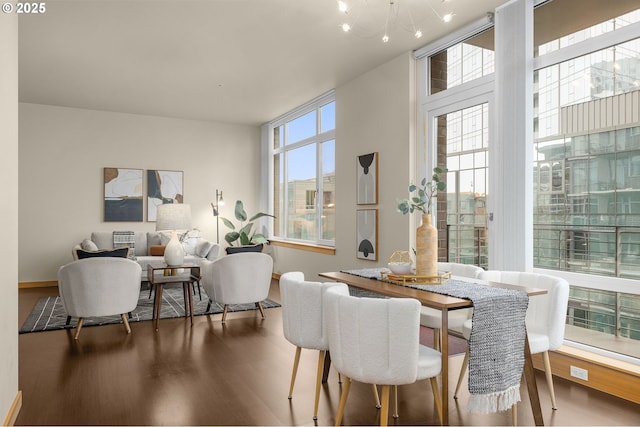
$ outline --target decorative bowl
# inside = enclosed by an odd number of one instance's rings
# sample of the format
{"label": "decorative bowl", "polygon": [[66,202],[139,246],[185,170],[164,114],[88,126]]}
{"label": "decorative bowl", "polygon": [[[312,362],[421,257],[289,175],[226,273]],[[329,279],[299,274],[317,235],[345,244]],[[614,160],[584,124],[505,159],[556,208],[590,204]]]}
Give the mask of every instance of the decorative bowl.
{"label": "decorative bowl", "polygon": [[413,267],[412,263],[406,262],[389,262],[388,267],[394,274],[399,275],[403,275],[412,274],[413,272]]}

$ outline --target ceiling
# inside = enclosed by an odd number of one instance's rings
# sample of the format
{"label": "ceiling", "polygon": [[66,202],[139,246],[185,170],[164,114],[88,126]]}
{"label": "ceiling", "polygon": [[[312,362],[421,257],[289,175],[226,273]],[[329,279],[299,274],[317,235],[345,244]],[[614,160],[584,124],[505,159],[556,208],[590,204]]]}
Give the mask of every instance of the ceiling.
{"label": "ceiling", "polygon": [[[353,0],[349,18],[357,17],[356,27],[347,35],[339,29],[345,17],[338,12],[336,0],[55,0],[47,0],[44,15],[19,15],[19,97],[22,102],[170,117],[259,125],[402,54],[431,42],[466,24],[481,18],[507,0],[395,0],[398,12],[397,27],[391,29],[390,41],[384,45],[381,40],[389,0]],[[411,26],[407,10],[424,35],[419,41],[406,29]],[[451,23],[444,23],[438,17],[450,12],[455,14]]]}

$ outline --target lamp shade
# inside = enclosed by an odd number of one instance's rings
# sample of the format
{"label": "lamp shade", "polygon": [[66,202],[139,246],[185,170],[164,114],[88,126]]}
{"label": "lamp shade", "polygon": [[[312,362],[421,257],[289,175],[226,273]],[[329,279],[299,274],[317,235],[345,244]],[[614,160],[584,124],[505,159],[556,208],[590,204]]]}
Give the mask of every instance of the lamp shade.
{"label": "lamp shade", "polygon": [[188,230],[192,228],[191,221],[191,212],[190,205],[186,204],[162,204],[157,207],[156,229],[157,231],[164,230]]}

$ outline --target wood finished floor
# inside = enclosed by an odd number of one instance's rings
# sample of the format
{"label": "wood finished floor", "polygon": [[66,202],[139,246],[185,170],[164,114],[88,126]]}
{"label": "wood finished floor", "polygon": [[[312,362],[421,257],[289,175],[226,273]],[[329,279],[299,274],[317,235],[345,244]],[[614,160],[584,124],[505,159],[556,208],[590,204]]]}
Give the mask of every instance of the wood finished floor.
{"label": "wood finished floor", "polygon": [[[317,351],[303,350],[292,401],[287,399],[294,349],[283,337],[280,308],[266,310],[266,319],[262,320],[256,312],[230,313],[225,326],[221,324],[220,315],[196,317],[192,327],[184,318],[160,320],[160,332],[154,332],[151,322],[131,323],[132,334],[127,336],[122,325],[83,328],[79,341],[74,342],[71,331],[53,331],[19,335],[19,387],[23,394],[23,404],[15,425],[334,425],[341,387],[333,369],[327,384],[323,386],[317,424],[312,419],[314,387]],[[640,406],[572,383],[560,378],[554,378],[559,409],[552,411],[543,373],[537,375],[545,424],[556,426],[595,426],[640,425]],[[428,380],[399,389],[400,419],[389,419],[390,425],[438,425]],[[343,421],[344,425],[371,425],[379,423],[379,411],[374,408],[370,386],[353,383]],[[510,425],[510,412],[488,415],[471,414],[466,410],[467,392],[457,401],[450,399],[450,425]],[[57,294],[57,287],[19,290],[19,324],[23,323],[38,297]],[[519,404],[518,425],[532,425],[533,421],[525,388],[522,387],[523,403]],[[450,391],[454,388],[462,357],[451,357]],[[270,298],[279,301],[277,282],[273,282]]]}

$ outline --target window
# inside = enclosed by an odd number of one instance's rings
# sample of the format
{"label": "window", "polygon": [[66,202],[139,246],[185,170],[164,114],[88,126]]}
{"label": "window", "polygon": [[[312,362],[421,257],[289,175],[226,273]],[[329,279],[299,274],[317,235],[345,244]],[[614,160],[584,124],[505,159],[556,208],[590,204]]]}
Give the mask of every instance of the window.
{"label": "window", "polygon": [[275,220],[274,237],[285,240],[333,246],[335,237],[335,106],[334,93],[330,92],[271,122],[268,126],[273,167],[273,199]]}
{"label": "window", "polygon": [[554,51],[557,60],[546,63],[534,72],[534,213],[533,222],[534,244],[534,267],[559,275],[567,274],[571,287],[565,339],[636,357],[638,345],[624,344],[624,339],[640,340],[640,296],[636,288],[625,293],[625,279],[640,280],[640,146],[639,142],[640,128],[640,39],[637,34],[600,48],[597,37],[613,39],[616,30],[640,22],[640,10],[609,10],[604,14],[593,14],[602,22],[586,20],[578,27],[570,19],[553,28],[544,25],[544,20],[552,20],[553,10],[565,6],[578,7],[573,0],[557,0],[543,5],[535,10],[536,30],[535,38],[541,42],[535,49],[540,58]]}

